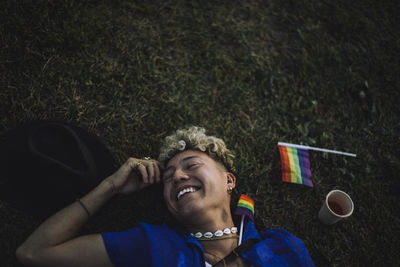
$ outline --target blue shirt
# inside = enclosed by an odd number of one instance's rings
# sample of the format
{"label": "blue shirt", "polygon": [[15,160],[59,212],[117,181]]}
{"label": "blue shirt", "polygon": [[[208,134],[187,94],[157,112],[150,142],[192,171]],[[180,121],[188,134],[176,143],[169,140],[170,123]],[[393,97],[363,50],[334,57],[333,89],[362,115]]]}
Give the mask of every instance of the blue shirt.
{"label": "blue shirt", "polygon": [[[121,232],[102,233],[105,246],[110,259],[116,266],[205,266],[205,259],[203,250],[199,242],[187,232],[181,228],[164,225],[157,226],[144,223],[140,223],[138,226]],[[280,229],[269,230],[259,234],[251,221],[247,220],[243,232],[243,241],[252,238],[261,240],[241,256],[252,266],[314,266],[311,258],[302,241],[284,230]]]}

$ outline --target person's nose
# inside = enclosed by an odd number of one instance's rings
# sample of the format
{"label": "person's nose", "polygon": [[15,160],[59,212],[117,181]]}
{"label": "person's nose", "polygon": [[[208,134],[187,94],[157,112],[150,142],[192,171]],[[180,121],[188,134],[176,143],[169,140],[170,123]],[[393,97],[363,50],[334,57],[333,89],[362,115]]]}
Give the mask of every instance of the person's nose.
{"label": "person's nose", "polygon": [[173,175],[173,180],[174,184],[178,184],[179,182],[184,181],[189,179],[189,177],[186,172],[183,171],[183,170],[179,168],[179,169],[176,170]]}

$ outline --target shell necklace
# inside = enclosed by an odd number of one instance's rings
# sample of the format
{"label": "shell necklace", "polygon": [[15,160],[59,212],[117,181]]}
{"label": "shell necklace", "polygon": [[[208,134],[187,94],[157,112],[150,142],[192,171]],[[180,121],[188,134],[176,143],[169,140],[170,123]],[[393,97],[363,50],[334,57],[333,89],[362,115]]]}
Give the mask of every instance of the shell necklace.
{"label": "shell necklace", "polygon": [[213,233],[211,232],[205,232],[204,234],[200,232],[195,233],[191,233],[191,235],[195,237],[198,241],[199,240],[203,241],[220,239],[231,238],[238,238],[237,233],[237,227],[233,227],[231,228],[226,228],[223,230],[218,230]]}

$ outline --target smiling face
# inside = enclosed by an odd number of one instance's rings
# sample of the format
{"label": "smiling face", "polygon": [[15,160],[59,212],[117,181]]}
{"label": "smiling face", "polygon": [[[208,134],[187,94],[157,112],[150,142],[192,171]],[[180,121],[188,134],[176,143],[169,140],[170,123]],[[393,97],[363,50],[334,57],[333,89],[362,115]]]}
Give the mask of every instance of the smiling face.
{"label": "smiling face", "polygon": [[234,188],[235,184],[235,177],[224,169],[223,165],[217,162],[203,152],[192,150],[187,150],[176,155],[169,161],[163,174],[164,192],[164,198],[168,208],[175,218],[182,222],[189,220],[196,220],[202,217],[207,217],[218,216],[222,213],[230,213],[230,195],[227,188]]}

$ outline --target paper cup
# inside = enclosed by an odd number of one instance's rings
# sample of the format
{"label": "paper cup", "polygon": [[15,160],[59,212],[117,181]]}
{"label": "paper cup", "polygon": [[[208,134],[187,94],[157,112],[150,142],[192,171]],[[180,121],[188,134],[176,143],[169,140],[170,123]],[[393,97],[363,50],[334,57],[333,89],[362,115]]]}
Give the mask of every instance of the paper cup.
{"label": "paper cup", "polygon": [[319,212],[318,216],[320,220],[323,224],[330,225],[342,219],[350,216],[353,212],[354,208],[354,204],[349,195],[342,191],[338,190],[333,190],[328,193],[324,202]]}

